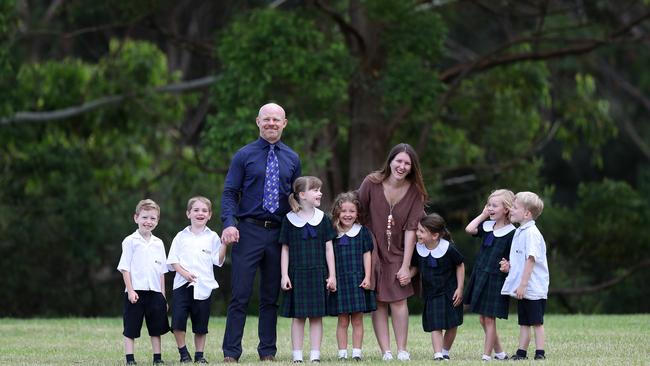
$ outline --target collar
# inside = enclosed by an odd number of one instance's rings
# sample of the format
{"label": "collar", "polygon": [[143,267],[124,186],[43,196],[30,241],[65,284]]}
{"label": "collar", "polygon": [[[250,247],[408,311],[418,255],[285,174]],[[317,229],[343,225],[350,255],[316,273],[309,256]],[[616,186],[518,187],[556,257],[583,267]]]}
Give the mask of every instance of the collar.
{"label": "collar", "polygon": [[294,226],[298,227],[302,227],[307,223],[312,226],[316,226],[320,224],[324,216],[324,212],[317,208],[315,208],[314,214],[309,220],[305,220],[292,211],[287,214],[287,218]]}
{"label": "collar", "polygon": [[493,231],[493,235],[496,237],[501,237],[506,235],[511,231],[516,229],[513,224],[509,224],[501,228],[494,230],[494,227],[496,223],[496,221],[492,220],[488,220],[483,222],[483,229],[485,232],[489,232]]}
{"label": "collar", "polygon": [[160,240],[152,233],[150,238],[148,241],[141,235],[137,229],[136,228],[135,232],[130,236],[136,239],[140,240],[145,243],[152,243],[157,240]]}
{"label": "collar", "polygon": [[519,226],[518,230],[520,231],[525,230],[533,226],[535,226],[535,220],[531,220]]}
{"label": "collar", "polygon": [[[191,230],[191,226],[187,226],[183,231],[184,233],[194,235],[194,234]],[[206,233],[208,233],[212,231],[209,227],[205,226],[203,231],[199,234],[197,235],[202,235]]]}
{"label": "collar", "polygon": [[450,242],[445,239],[441,238],[437,247],[433,249],[429,249],[422,243],[416,243],[416,249],[418,253],[421,257],[426,257],[430,255],[435,258],[440,258],[445,255],[449,247]]}
{"label": "collar", "polygon": [[[255,142],[259,147],[263,149],[267,149],[271,144],[266,140],[261,137],[258,137],[258,138]],[[274,144],[276,150],[282,150],[286,145],[282,143],[281,139]]]}
{"label": "collar", "polygon": [[357,236],[361,229],[361,225],[356,223],[354,223],[351,228],[347,232],[343,233],[338,233],[337,238],[341,238],[344,234],[345,235],[351,238]]}

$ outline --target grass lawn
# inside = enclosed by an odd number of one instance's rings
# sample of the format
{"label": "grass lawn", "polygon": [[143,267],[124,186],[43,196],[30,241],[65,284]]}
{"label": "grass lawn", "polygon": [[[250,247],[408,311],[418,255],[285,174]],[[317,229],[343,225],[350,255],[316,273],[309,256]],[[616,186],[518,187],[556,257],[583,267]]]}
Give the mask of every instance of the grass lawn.
{"label": "grass lawn", "polygon": [[[26,319],[0,319],[0,365],[120,365],[124,364],[121,318]],[[650,365],[650,314],[638,315],[547,315],[545,319],[547,360],[541,365]],[[481,364],[483,334],[476,315],[466,315],[464,324],[459,328],[458,335],[451,354],[453,363],[461,365]],[[421,331],[420,316],[411,316],[408,347],[412,358],[410,365],[429,365],[433,354],[429,334]],[[225,318],[212,317],[206,350],[206,357],[212,364],[221,363],[222,358],[221,347]],[[324,334],[321,351],[323,364],[342,364],[336,359],[337,349],[335,335],[336,318],[326,318],[324,322]],[[278,361],[273,364],[291,364],[290,320],[280,317],[278,325]],[[258,363],[256,350],[257,340],[256,318],[249,317],[244,337],[242,363]],[[515,314],[509,320],[497,322],[501,341],[509,355],[517,348],[518,330]],[[381,359],[369,318],[365,316],[365,329],[364,364],[380,363]],[[148,336],[136,340],[136,359],[140,365],[151,364],[151,348]],[[178,365],[178,356],[172,334],[163,335],[163,358],[167,364]],[[193,354],[193,340],[188,336],[188,347]],[[525,361],[516,364],[537,364],[541,361]],[[306,359],[309,353],[307,335],[305,339]],[[528,352],[534,352],[534,340]]]}

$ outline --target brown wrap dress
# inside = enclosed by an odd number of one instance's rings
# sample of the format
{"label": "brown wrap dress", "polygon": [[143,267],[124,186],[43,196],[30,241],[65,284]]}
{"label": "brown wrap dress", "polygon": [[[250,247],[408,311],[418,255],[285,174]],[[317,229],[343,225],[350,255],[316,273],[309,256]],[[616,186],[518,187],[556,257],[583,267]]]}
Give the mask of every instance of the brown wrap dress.
{"label": "brown wrap dress", "polygon": [[415,184],[411,184],[406,193],[394,206],[392,210],[393,222],[391,229],[390,249],[388,248],[387,227],[388,216],[390,212],[390,206],[385,196],[382,183],[374,183],[366,176],[359,189],[359,199],[366,219],[365,226],[369,228],[376,240],[373,252],[373,278],[375,282],[376,297],[379,302],[396,302],[407,298],[415,294],[411,283],[402,287],[395,276],[402,264],[404,256],[404,237],[405,231],[410,230],[416,231],[418,223],[424,213],[424,205],[422,197]]}

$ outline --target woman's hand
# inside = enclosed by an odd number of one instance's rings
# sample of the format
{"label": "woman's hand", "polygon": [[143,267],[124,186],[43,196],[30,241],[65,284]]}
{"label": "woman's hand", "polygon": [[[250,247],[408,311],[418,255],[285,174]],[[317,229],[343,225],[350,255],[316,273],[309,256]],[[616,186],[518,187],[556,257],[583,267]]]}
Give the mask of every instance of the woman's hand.
{"label": "woman's hand", "polygon": [[408,267],[401,267],[399,271],[396,273],[396,277],[398,280],[401,286],[404,286],[408,285],[411,281],[410,271]]}

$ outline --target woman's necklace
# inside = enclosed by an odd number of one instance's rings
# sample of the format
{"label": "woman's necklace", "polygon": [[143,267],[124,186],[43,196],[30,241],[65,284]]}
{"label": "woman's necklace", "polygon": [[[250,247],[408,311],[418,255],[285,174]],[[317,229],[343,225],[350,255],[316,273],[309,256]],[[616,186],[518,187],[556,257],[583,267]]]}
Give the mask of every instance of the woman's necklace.
{"label": "woman's necklace", "polygon": [[388,189],[389,191],[386,195],[387,202],[389,206],[389,214],[387,220],[386,236],[387,238],[387,248],[390,253],[392,230],[392,228],[394,225],[393,210],[396,204],[400,202],[408,186],[403,186],[398,188],[394,188],[389,186],[385,186],[385,189]]}

